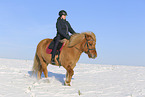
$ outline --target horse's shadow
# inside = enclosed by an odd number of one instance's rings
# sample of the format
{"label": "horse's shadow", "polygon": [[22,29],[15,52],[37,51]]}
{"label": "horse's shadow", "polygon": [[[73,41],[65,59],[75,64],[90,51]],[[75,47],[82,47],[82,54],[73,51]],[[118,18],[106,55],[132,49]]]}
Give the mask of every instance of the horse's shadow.
{"label": "horse's shadow", "polygon": [[[64,81],[65,83],[64,79],[66,75],[65,74],[55,73],[49,71],[48,73],[48,77],[55,77],[55,79],[62,83],[64,86]],[[28,71],[28,73],[30,76],[34,76],[33,75],[32,71]],[[41,77],[44,78],[45,78],[43,71]],[[72,79],[74,79],[73,77]],[[35,76],[36,78],[36,75]]]}

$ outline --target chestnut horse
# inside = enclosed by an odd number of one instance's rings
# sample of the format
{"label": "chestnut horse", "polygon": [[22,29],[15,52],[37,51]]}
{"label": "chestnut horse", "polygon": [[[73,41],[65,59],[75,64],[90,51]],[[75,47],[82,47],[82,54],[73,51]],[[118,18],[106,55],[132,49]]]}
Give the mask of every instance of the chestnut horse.
{"label": "chestnut horse", "polygon": [[[94,33],[92,32],[82,32],[84,33],[77,34],[73,34],[69,40],[62,41],[66,44],[63,47],[59,56],[59,63],[57,60],[58,55],[55,56],[55,60],[56,66],[60,66],[60,64],[65,68],[67,72],[66,71],[66,76],[65,85],[71,86],[70,85],[71,79],[74,73],[74,71],[73,70],[80,57],[80,56],[83,52],[87,54],[89,58],[91,58],[95,59],[97,56],[96,47],[95,49],[96,41],[96,37]],[[47,54],[46,51],[46,49],[50,43],[51,43],[52,39],[44,39],[38,44],[36,52],[34,59],[34,62],[32,70],[34,72],[37,74],[37,78],[40,79],[42,73],[43,71],[46,78],[48,77],[48,73],[47,68],[48,64],[51,64],[51,54]]]}

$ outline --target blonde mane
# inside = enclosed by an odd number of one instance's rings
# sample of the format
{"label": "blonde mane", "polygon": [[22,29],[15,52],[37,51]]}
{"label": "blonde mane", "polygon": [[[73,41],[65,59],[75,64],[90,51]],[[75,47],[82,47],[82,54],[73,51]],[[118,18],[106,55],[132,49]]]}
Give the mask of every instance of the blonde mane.
{"label": "blonde mane", "polygon": [[96,43],[96,37],[94,33],[92,32],[83,32],[81,33],[72,35],[70,41],[68,45],[68,47],[72,47],[81,42],[85,37],[85,35],[86,35],[90,36]]}

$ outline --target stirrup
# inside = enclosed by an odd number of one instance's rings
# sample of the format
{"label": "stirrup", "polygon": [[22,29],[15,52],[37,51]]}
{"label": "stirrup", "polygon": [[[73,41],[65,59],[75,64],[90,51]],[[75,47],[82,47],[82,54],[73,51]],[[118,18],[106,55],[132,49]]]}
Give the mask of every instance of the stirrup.
{"label": "stirrup", "polygon": [[55,65],[55,60],[53,59],[51,59],[51,64],[54,65]]}

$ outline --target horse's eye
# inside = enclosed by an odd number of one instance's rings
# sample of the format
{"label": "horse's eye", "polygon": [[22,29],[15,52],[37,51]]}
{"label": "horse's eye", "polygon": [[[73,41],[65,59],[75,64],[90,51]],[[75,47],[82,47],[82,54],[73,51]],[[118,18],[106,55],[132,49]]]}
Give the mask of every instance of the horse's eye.
{"label": "horse's eye", "polygon": [[93,45],[89,43],[90,47],[91,46]]}

